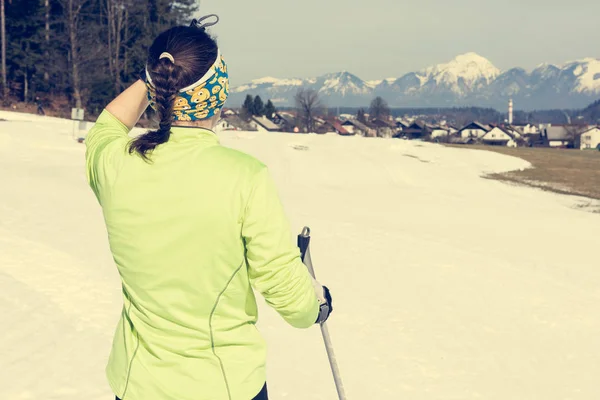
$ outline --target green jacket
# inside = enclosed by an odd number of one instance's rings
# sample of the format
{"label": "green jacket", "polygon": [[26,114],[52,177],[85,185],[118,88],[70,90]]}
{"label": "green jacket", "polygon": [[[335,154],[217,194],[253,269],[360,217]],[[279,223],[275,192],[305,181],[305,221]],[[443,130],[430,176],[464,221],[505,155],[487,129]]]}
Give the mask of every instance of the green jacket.
{"label": "green jacket", "polygon": [[221,146],[214,132],[198,128],[173,128],[170,140],[156,149],[147,164],[140,156],[128,154],[129,129],[105,110],[87,136],[86,168],[88,181],[102,207],[112,253],[122,280],[124,304],[106,371],[112,389],[122,400],[249,400],[257,394],[265,383],[266,346],[255,325],[258,313],[253,288],[262,294],[269,305],[294,327],[307,329],[316,322],[319,306],[312,279],[301,260],[273,182],[265,166],[249,155]]}

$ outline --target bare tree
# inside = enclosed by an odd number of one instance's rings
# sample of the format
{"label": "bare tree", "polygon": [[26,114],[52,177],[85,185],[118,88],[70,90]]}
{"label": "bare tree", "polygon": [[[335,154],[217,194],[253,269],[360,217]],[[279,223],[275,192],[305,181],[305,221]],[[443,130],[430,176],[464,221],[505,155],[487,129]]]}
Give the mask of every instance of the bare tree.
{"label": "bare tree", "polygon": [[565,128],[566,132],[566,136],[568,140],[568,147],[576,148],[580,148],[581,144],[581,137],[584,130],[582,126],[576,125],[566,125]]}
{"label": "bare tree", "polygon": [[366,113],[364,109],[363,108],[359,108],[357,112],[357,120],[363,124],[367,122],[366,119]]}
{"label": "bare tree", "polygon": [[122,71],[124,75],[128,75],[129,58],[129,54],[127,46],[129,42],[130,28],[130,16],[129,11],[131,7],[131,3],[126,3],[124,9],[125,7],[125,16],[124,29],[123,48],[124,48],[123,53],[124,60],[122,66]]}
{"label": "bare tree", "polygon": [[315,118],[319,112],[324,108],[320,100],[318,92],[312,89],[301,88],[295,96],[295,101],[299,119],[305,131],[309,133],[315,131]]}
{"label": "bare tree", "polygon": [[387,102],[383,98],[378,96],[371,102],[369,114],[371,119],[380,119],[384,120],[388,118],[390,114],[390,109]]}
{"label": "bare tree", "polygon": [[122,0],[106,0],[106,4],[108,28],[108,48],[109,70],[113,76],[115,87],[115,92],[119,93],[122,87],[121,76],[124,63],[120,63],[123,44],[122,36],[124,30],[127,31],[127,22],[128,14],[126,1]]}
{"label": "bare tree", "polygon": [[44,81],[49,84],[50,77],[48,69],[50,64],[50,57],[49,53],[50,45],[50,4],[49,0],[45,0],[45,38],[44,47],[45,45],[44,60],[46,65],[44,67]]}
{"label": "bare tree", "polygon": [[5,10],[5,0],[0,0],[0,21],[1,39],[2,43],[1,52],[2,76],[3,96],[3,100],[6,102],[8,99],[7,71],[6,68],[6,33]]}
{"label": "bare tree", "polygon": [[79,40],[80,28],[80,15],[83,7],[87,0],[59,0],[65,12],[66,21],[65,22],[68,34],[69,48],[70,49],[69,56],[71,71],[71,80],[73,91],[73,95],[77,108],[82,108],[83,103],[82,98],[82,92],[80,71],[80,67],[82,63],[81,56],[81,52]]}

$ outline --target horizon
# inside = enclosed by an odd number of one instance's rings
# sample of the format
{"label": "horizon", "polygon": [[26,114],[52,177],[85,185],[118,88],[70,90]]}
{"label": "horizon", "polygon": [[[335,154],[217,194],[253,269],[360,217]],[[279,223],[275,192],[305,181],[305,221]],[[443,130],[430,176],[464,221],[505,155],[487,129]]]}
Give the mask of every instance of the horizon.
{"label": "horizon", "polygon": [[[474,106],[449,106],[443,107],[427,106],[403,107],[387,106],[391,112],[413,112],[417,113],[424,110],[441,112],[442,113],[460,110],[489,110],[503,115],[508,113],[508,103],[506,110],[495,107],[489,107],[473,105]],[[573,112],[581,112],[598,103],[599,99],[582,108],[552,108],[528,109],[518,108],[513,100],[515,114],[556,113]],[[327,106],[327,110],[339,110],[340,114],[355,114],[359,110],[365,110],[368,116],[369,103],[362,106]],[[275,106],[278,110],[286,112],[297,110],[297,106],[287,106]],[[226,106],[225,109],[237,110],[241,109],[244,105],[238,105],[234,106]],[[252,97],[261,97],[261,100],[265,100],[259,94]],[[422,114],[418,116],[426,116],[434,114]],[[578,116],[574,115],[568,115],[572,118]]]}
{"label": "horizon", "polygon": [[516,67],[530,71],[545,63],[557,66],[587,58],[599,59],[600,55],[594,42],[596,21],[595,17],[600,11],[600,2],[581,0],[577,3],[553,4],[540,0],[530,0],[526,3],[516,0],[506,0],[501,4],[482,4],[475,0],[458,0],[449,4],[442,0],[425,0],[417,4],[406,4],[388,0],[373,0],[367,4],[359,3],[350,5],[340,0],[324,3],[313,0],[290,4],[267,0],[261,2],[260,7],[250,2],[231,3],[213,0],[202,0],[199,14],[218,14],[222,21],[210,30],[217,38],[230,67],[233,87],[264,77],[291,78],[309,78],[346,70],[366,81],[371,81],[400,76],[446,62],[461,54],[474,52],[489,60],[503,72]]}
{"label": "horizon", "polygon": [[475,52],[465,52],[467,53],[457,54],[454,58],[430,65],[424,66],[419,69],[413,71],[409,71],[397,76],[390,76],[386,78],[370,79],[363,79],[362,77],[350,70],[331,71],[315,76],[277,76],[267,75],[253,79],[247,82],[241,83],[241,85],[267,79],[283,80],[292,79],[312,79],[324,76],[324,75],[348,73],[357,77],[369,84],[374,82],[388,80],[396,80],[408,74],[423,72],[427,69],[433,67],[446,64],[454,60],[458,57],[473,54],[482,57],[491,62],[494,66],[500,70],[500,73],[504,73],[514,69],[521,69],[529,74],[538,69],[547,66],[553,66],[559,68],[563,68],[571,64],[581,62],[592,60],[600,61],[600,57],[583,57],[579,59],[570,60],[560,63],[543,62],[531,68],[525,68],[517,65],[504,69],[497,67],[492,60]]}

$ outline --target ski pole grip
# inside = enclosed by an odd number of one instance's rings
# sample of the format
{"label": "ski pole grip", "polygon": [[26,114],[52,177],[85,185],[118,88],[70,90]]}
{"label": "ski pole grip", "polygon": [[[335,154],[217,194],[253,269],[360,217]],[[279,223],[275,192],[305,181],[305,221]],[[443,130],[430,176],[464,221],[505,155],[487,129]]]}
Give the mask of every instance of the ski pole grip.
{"label": "ski pole grip", "polygon": [[300,235],[298,235],[298,246],[300,250],[301,254],[301,258],[304,262],[306,255],[310,242],[310,228],[306,227],[305,226]]}

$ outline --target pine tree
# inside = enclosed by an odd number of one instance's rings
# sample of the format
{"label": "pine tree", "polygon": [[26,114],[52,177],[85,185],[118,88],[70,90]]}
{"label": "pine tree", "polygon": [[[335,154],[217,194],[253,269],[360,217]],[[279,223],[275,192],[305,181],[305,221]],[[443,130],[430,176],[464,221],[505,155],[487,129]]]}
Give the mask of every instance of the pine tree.
{"label": "pine tree", "polygon": [[258,116],[263,116],[265,113],[265,108],[264,103],[260,97],[261,96],[256,96],[254,100],[254,106],[253,115]]}
{"label": "pine tree", "polygon": [[265,107],[265,116],[270,119],[274,117],[273,116],[277,111],[274,105],[270,99],[269,99],[266,106]]}
{"label": "pine tree", "polygon": [[362,123],[366,123],[366,121],[365,110],[362,108],[360,108],[357,113],[357,120]]}
{"label": "pine tree", "polygon": [[247,120],[249,120],[254,114],[254,97],[251,95],[247,95],[242,107],[241,113],[243,118]]}
{"label": "pine tree", "polygon": [[194,15],[196,15],[199,10],[199,1],[195,0],[179,0],[175,1],[171,0],[163,0],[166,4],[166,9],[170,17],[167,21],[169,28],[175,25],[189,25]]}
{"label": "pine tree", "polygon": [[7,45],[7,71],[12,82],[13,94],[17,96],[24,101],[28,101],[31,97],[31,87],[36,87],[36,80],[41,80],[42,73],[38,68],[43,67],[42,18],[42,9],[38,0],[14,0],[6,11]]}
{"label": "pine tree", "polygon": [[1,62],[2,76],[3,98],[4,102],[8,102],[8,92],[6,54],[6,13],[5,0],[0,0],[0,10],[1,15],[0,20],[1,28]]}

